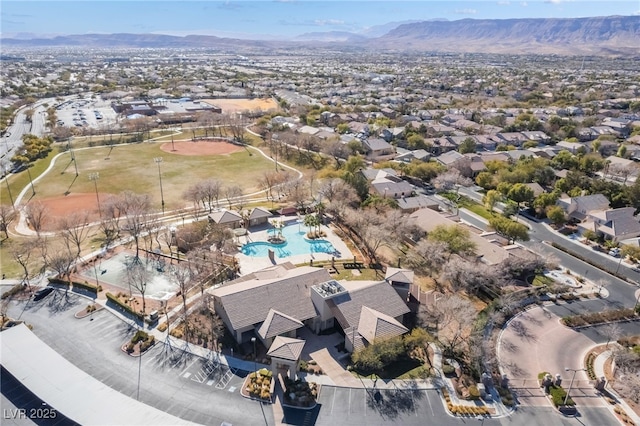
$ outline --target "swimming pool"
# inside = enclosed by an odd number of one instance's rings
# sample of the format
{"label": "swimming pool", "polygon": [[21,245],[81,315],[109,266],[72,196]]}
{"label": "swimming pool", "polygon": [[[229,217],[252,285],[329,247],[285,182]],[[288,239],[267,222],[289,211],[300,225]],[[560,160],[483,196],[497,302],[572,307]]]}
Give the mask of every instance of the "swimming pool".
{"label": "swimming pool", "polygon": [[248,256],[255,257],[267,257],[269,249],[273,250],[276,256],[281,258],[296,255],[315,253],[334,253],[336,250],[332,244],[326,240],[308,240],[304,238],[307,231],[307,227],[296,224],[286,225],[282,230],[282,234],[286,239],[286,243],[282,244],[274,244],[267,242],[253,242],[245,244],[241,249],[242,253]]}

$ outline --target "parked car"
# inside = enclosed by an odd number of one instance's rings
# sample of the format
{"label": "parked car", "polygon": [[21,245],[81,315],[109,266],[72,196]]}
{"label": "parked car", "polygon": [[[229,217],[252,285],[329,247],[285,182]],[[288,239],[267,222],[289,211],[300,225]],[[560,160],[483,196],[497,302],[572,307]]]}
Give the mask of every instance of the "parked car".
{"label": "parked car", "polygon": [[620,249],[618,248],[612,248],[608,253],[610,256],[617,257],[620,255]]}
{"label": "parked car", "polygon": [[33,299],[34,301],[38,301],[44,298],[53,292],[54,288],[52,287],[45,287],[36,291]]}

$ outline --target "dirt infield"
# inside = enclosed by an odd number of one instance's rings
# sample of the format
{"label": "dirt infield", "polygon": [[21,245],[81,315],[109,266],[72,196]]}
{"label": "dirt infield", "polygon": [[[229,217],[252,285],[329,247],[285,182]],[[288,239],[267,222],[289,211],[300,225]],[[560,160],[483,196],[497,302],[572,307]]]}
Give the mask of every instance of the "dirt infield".
{"label": "dirt infield", "polygon": [[242,147],[226,142],[218,140],[198,140],[196,141],[186,140],[163,143],[160,148],[163,151],[172,154],[190,156],[215,155],[222,155],[237,152],[243,149]]}
{"label": "dirt infield", "polygon": [[211,105],[221,108],[223,113],[243,111],[250,111],[261,110],[265,111],[278,109],[278,105],[276,101],[268,98],[262,99],[205,99],[203,101]]}
{"label": "dirt infield", "polygon": [[[46,208],[46,216],[43,222],[43,231],[50,231],[58,230],[58,222],[61,218],[69,215],[75,212],[88,212],[88,222],[93,222],[99,220],[96,195],[95,193],[73,193],[66,196],[55,197],[39,200]],[[102,197],[106,197],[108,194],[98,194]]]}

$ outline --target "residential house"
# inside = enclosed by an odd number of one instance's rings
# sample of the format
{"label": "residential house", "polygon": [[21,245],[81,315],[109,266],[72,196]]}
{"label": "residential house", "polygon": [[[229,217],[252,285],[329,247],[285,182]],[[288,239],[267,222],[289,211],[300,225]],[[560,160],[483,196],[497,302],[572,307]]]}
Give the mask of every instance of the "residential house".
{"label": "residential house", "polygon": [[442,154],[435,158],[436,161],[446,166],[449,166],[453,164],[457,161],[465,157],[464,156],[464,155],[456,151],[450,151]]}
{"label": "residential house", "polygon": [[551,140],[550,136],[548,135],[542,131],[522,131],[524,132],[520,132],[528,139],[526,140],[534,141],[539,143],[546,144],[550,142]]}
{"label": "residential house", "polygon": [[[498,264],[510,256],[510,250],[500,245],[500,239],[493,233],[489,233],[488,238],[472,232],[469,235],[471,240],[476,246],[476,252],[478,260],[489,265],[493,265]],[[459,222],[455,221],[435,210],[424,208],[411,213],[410,218],[414,220],[416,225],[428,233],[440,225],[449,226],[460,226]]]}
{"label": "residential house", "polygon": [[392,159],[395,155],[395,151],[394,147],[383,139],[379,138],[368,138],[362,141],[362,142],[366,152],[366,157],[371,160],[378,161],[382,161]]}
{"label": "residential house", "polygon": [[381,172],[375,179],[370,182],[371,191],[384,198],[392,198],[397,199],[405,197],[410,197],[413,193],[413,188],[411,184],[395,176]]}
{"label": "residential house", "polygon": [[559,199],[557,203],[565,212],[570,219],[575,219],[581,221],[588,217],[591,213],[600,211],[609,210],[609,201],[603,194],[593,194],[591,195]]}
{"label": "residential house", "polygon": [[608,240],[616,242],[640,236],[640,221],[638,217],[634,216],[635,209],[632,207],[623,207],[625,208],[611,209],[591,212],[583,222],[578,225],[582,234],[586,230],[590,230],[603,237]]}
{"label": "residential house", "polygon": [[440,202],[431,196],[427,196],[423,194],[416,194],[418,195],[407,197],[402,197],[396,200],[398,204],[398,208],[404,212],[410,213],[423,208],[428,208],[438,210]]}

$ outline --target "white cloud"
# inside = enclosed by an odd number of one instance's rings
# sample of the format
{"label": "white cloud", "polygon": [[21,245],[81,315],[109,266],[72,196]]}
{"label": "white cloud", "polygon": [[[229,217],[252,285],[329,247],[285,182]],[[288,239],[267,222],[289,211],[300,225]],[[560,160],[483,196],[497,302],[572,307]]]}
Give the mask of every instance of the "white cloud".
{"label": "white cloud", "polygon": [[519,4],[523,7],[527,7],[528,5],[529,4],[525,1],[523,2],[522,2]]}
{"label": "white cloud", "polygon": [[344,25],[345,21],[334,19],[327,19],[325,20],[315,20],[313,21],[314,25],[318,26],[335,25]]}
{"label": "white cloud", "polygon": [[497,4],[499,5],[503,5],[507,6],[511,4],[511,2],[507,0],[506,1],[502,0],[504,1],[498,1]]}
{"label": "white cloud", "polygon": [[468,8],[464,9],[456,9],[454,13],[459,14],[470,15],[474,15],[478,13],[479,12],[475,9],[471,9]]}

